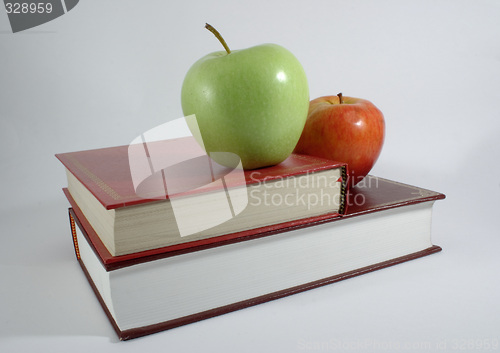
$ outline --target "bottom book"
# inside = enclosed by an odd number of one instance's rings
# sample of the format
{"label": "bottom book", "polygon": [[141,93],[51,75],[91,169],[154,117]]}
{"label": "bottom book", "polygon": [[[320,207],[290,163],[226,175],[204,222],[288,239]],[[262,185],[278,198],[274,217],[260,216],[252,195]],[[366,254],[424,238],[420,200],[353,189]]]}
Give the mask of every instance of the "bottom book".
{"label": "bottom book", "polygon": [[272,231],[204,246],[195,246],[178,251],[167,247],[151,256],[125,257],[121,263],[117,256],[111,265],[103,259],[99,238],[73,202],[69,210],[72,233],[77,257],[89,282],[120,339],[126,340],[169,329],[251,306],[356,276],[438,252],[442,249],[431,242],[431,218],[434,201],[445,198],[443,194],[370,176],[350,191],[348,213],[340,218],[313,218],[309,224],[293,225]]}

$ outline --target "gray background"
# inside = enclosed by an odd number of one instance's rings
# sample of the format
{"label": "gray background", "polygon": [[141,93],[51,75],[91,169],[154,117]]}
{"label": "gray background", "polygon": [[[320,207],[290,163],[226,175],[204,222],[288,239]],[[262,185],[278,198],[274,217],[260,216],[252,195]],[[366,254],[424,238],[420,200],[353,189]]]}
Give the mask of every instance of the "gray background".
{"label": "gray background", "polygon": [[[473,352],[500,338],[499,269],[500,128],[498,103],[500,99],[500,2],[491,0],[465,1],[247,1],[110,1],[84,0],[70,12],[42,26],[12,35],[6,14],[0,10],[0,289],[0,350],[7,352],[89,352],[92,348],[100,351],[251,352],[337,351],[338,344],[346,351],[457,351],[467,342]],[[129,143],[140,133],[181,116],[180,89],[185,72],[196,59],[222,47],[204,27],[206,21],[217,27],[233,50],[272,41],[288,48],[300,59],[308,75],[311,98],[338,92],[371,100],[385,113],[388,137],[373,174],[445,193],[448,198],[435,204],[432,241],[445,249],[440,254],[246,310],[125,343],[119,343],[74,259],[62,187],[66,185],[64,170],[53,154]]]}

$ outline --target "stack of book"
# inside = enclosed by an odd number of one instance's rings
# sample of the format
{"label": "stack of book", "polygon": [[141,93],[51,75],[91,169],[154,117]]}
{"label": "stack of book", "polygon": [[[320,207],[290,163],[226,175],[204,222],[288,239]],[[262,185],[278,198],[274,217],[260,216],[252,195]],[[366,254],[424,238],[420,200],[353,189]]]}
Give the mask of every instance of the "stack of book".
{"label": "stack of book", "polygon": [[[440,193],[372,176],[368,176],[349,191],[346,164],[309,156],[292,154],[288,159],[276,166],[249,171],[219,165],[208,158],[190,158],[189,149],[193,142],[189,137],[157,143],[154,156],[145,146],[122,146],[55,155],[65,166],[69,186],[63,190],[70,204],[69,217],[76,256],[90,284],[120,339],[125,340],[176,327],[300,292],[434,253],[442,249],[431,242],[431,214],[434,201],[446,197]],[[165,167],[165,160],[179,162]]]}

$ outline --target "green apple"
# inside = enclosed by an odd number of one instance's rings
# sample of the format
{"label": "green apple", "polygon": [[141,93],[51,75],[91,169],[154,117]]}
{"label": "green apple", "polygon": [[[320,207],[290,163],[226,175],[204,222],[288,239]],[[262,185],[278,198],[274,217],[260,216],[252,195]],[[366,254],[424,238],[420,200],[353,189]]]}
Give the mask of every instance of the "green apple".
{"label": "green apple", "polygon": [[217,31],[207,24],[206,28],[214,33],[227,50],[206,55],[193,64],[185,76],[181,94],[182,109],[185,116],[195,114],[206,152],[230,152],[239,156],[244,169],[253,169],[278,164],[287,158],[292,152],[302,133],[308,113],[309,101],[309,90],[306,75],[299,61],[290,51],[276,44],[264,44],[245,49],[231,51]]}

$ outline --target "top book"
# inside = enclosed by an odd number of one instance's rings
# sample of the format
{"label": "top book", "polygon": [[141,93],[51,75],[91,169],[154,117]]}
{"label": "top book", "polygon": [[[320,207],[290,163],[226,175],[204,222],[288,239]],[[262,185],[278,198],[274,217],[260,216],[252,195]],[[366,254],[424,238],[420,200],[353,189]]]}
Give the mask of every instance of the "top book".
{"label": "top book", "polygon": [[293,154],[283,162],[275,166],[247,171],[241,170],[236,163],[231,167],[220,165],[206,155],[192,137],[58,154],[56,156],[66,168],[69,193],[112,255],[116,256],[220,236],[239,237],[283,227],[292,222],[306,222],[311,217],[329,217],[344,214],[346,210],[347,180],[347,164],[309,156]]}

